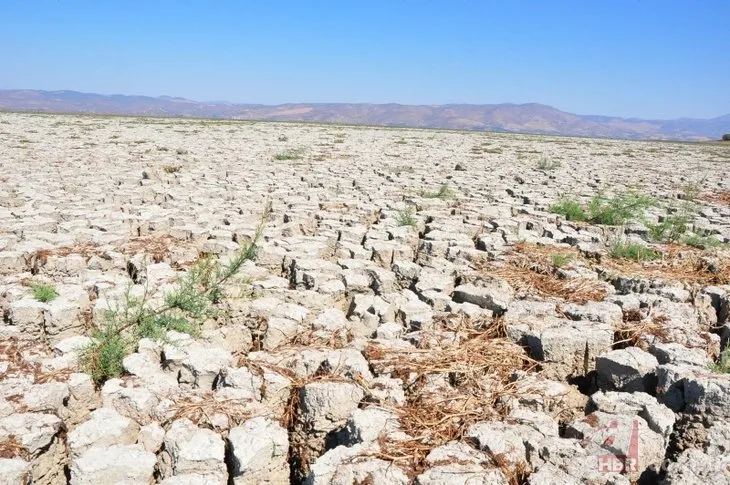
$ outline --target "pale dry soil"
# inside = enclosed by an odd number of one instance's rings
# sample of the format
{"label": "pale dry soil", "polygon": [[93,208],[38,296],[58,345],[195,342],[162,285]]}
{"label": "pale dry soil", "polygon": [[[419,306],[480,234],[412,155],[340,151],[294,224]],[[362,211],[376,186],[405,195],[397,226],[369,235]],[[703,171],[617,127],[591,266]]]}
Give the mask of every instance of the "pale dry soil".
{"label": "pale dry soil", "polygon": [[[721,353],[730,334],[730,145],[607,140],[548,136],[285,123],[0,113],[0,484],[225,484],[292,483],[381,484],[730,483],[730,382]],[[226,262],[252,239],[263,214],[265,226],[253,261],[247,261],[191,335],[175,330],[130,345],[118,377],[94,381],[80,358],[109,323],[109,310],[125,311],[136,298],[159,303],[202,258]],[[569,221],[548,209],[561,196],[587,204],[596,193],[609,196],[629,190],[652,196],[659,202],[640,218],[616,227]],[[687,232],[713,238],[714,248],[652,242],[647,229],[680,208],[689,190],[696,196]],[[662,254],[659,261],[638,263],[609,256],[617,240],[650,247]],[[38,302],[33,286],[52,285],[57,297]]]}

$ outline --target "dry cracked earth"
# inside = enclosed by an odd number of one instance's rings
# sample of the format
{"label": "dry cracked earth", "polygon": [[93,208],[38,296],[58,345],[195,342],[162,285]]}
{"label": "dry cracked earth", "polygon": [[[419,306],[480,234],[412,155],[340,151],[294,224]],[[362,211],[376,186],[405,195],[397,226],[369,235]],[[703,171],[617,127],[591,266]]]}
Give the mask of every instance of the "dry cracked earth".
{"label": "dry cracked earth", "polygon": [[[721,353],[730,334],[730,146],[318,125],[1,113],[0,128],[0,484],[423,484],[730,484],[730,356]],[[618,194],[631,189],[659,201],[641,217],[618,226],[567,220],[549,209],[563,195],[586,205],[597,194]],[[686,231],[713,244],[652,243],[650,228],[680,211],[684,201],[694,206]],[[650,249],[652,260],[635,260],[612,249],[624,241]]]}

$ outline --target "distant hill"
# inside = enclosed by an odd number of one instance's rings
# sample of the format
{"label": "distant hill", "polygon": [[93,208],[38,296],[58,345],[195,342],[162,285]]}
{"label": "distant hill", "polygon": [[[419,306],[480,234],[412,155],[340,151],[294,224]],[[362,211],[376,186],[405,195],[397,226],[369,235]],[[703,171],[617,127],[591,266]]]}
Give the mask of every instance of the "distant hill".
{"label": "distant hill", "polygon": [[85,113],[208,118],[295,121],[312,121],[357,124],[552,134],[635,139],[716,140],[730,131],[730,114],[712,119],[645,120],[641,119],[571,114],[549,106],[535,103],[523,104],[472,105],[466,104],[440,105],[362,104],[336,103],[300,103],[271,106],[256,104],[238,104],[223,102],[199,102],[177,97],[162,96],[158,97],[90,94],[71,91],[0,90],[0,110],[72,113]]}

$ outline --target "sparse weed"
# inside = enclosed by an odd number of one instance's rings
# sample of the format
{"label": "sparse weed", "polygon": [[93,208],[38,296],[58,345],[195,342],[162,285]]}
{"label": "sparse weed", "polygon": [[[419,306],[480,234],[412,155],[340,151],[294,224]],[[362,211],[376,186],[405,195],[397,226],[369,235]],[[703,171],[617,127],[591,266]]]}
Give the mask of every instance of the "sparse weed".
{"label": "sparse weed", "polygon": [[709,367],[713,372],[720,373],[730,373],[730,346],[726,346],[721,352],[716,362],[712,363]]}
{"label": "sparse weed", "polygon": [[685,184],[682,188],[682,194],[681,199],[687,201],[692,202],[696,201],[701,194],[702,190],[702,185],[707,177],[703,177],[699,182],[692,181]]}
{"label": "sparse weed", "polygon": [[649,234],[652,240],[660,242],[683,242],[686,238],[689,242],[704,246],[700,238],[704,235],[699,234],[695,237],[685,235],[690,229],[699,207],[695,203],[701,192],[701,183],[691,182],[682,187],[681,201],[671,205],[668,209],[668,214],[664,217],[662,221],[656,224],[647,224],[649,230]]}
{"label": "sparse weed", "polygon": [[647,224],[649,231],[649,236],[653,241],[660,242],[677,242],[683,237],[688,230],[691,220],[690,214],[685,211],[681,211],[667,216],[660,222],[656,224]]}
{"label": "sparse weed", "polygon": [[588,207],[589,220],[594,223],[604,225],[621,225],[636,219],[643,217],[644,211],[656,205],[656,201],[650,196],[639,193],[633,190],[628,191],[617,194],[610,198],[599,195],[595,196],[591,201]]}
{"label": "sparse weed", "polygon": [[83,349],[80,354],[80,364],[91,376],[95,382],[100,383],[112,378],[121,376],[124,370],[123,365],[123,360],[133,349],[132,341],[110,322],[105,326],[92,332],[93,343]]}
{"label": "sparse weed", "polygon": [[275,155],[274,154],[274,159],[280,161],[295,160],[299,160],[303,159],[306,150],[302,147],[297,148],[293,148],[287,149]]}
{"label": "sparse weed", "polygon": [[553,160],[543,155],[538,162],[537,167],[539,170],[548,171],[556,170],[558,168],[562,166],[561,162],[557,160]]}
{"label": "sparse weed", "polygon": [[561,268],[566,266],[574,257],[570,254],[553,254],[551,257],[551,262],[553,267],[557,268]]}
{"label": "sparse weed", "polygon": [[49,302],[56,298],[58,295],[54,287],[49,285],[41,284],[34,284],[31,286],[33,293],[34,297],[37,301],[45,303]]}
{"label": "sparse weed", "polygon": [[561,215],[569,221],[586,221],[586,215],[584,210],[580,203],[565,196],[561,196],[557,201],[549,206],[550,212]]}
{"label": "sparse weed", "polygon": [[723,246],[723,243],[716,238],[708,234],[704,233],[695,233],[697,234],[684,235],[679,241],[683,244],[704,250],[710,248],[718,247]]}
{"label": "sparse weed", "polygon": [[447,199],[454,198],[455,194],[448,184],[444,182],[439,188],[438,192],[422,191],[421,196],[425,198],[432,198]]}
{"label": "sparse weed", "polygon": [[661,259],[662,255],[661,253],[638,243],[626,242],[616,242],[611,248],[610,253],[611,257],[618,259],[626,259],[640,262]]}
{"label": "sparse weed", "polygon": [[286,142],[288,141],[288,137],[285,135],[280,135],[277,140],[280,142]]}
{"label": "sparse weed", "polygon": [[123,373],[122,361],[137,345],[140,339],[147,338],[165,340],[167,331],[174,330],[194,335],[199,333],[202,322],[207,318],[217,314],[215,307],[226,295],[225,284],[235,277],[245,262],[255,258],[257,249],[271,206],[267,204],[255,233],[250,242],[242,245],[237,253],[225,265],[211,258],[202,258],[180,278],[175,289],[165,294],[162,303],[154,304],[147,292],[147,287],[142,298],[134,298],[128,290],[120,307],[107,311],[104,325],[92,333],[94,341],[81,352],[81,364],[97,383],[119,376]]}
{"label": "sparse weed", "polygon": [[166,165],[162,167],[164,168],[163,169],[166,173],[171,174],[179,172],[181,170],[181,166],[177,165]]}
{"label": "sparse weed", "polygon": [[410,206],[402,210],[399,210],[397,215],[396,220],[398,226],[415,226],[418,222],[415,216],[415,210]]}

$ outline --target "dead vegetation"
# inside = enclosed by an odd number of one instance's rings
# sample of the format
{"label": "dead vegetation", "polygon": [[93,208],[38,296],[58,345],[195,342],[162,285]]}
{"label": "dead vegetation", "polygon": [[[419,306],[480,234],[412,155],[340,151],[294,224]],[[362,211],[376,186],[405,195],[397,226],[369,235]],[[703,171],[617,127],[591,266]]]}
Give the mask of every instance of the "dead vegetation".
{"label": "dead vegetation", "polygon": [[9,364],[4,372],[0,373],[0,381],[11,375],[28,375],[32,376],[34,384],[41,384],[53,381],[66,382],[74,370],[67,368],[55,371],[48,371],[43,369],[40,362],[32,360],[33,355],[44,355],[44,348],[36,341],[32,340],[24,341],[13,338],[9,338],[0,342],[0,360]]}
{"label": "dead vegetation", "polygon": [[590,301],[602,301],[607,294],[604,282],[598,279],[580,277],[564,278],[563,268],[555,263],[555,257],[563,258],[587,270],[595,272],[604,279],[611,279],[613,275],[678,282],[693,285],[719,285],[730,284],[730,252],[725,249],[701,250],[680,244],[662,244],[661,259],[646,261],[637,261],[604,257],[597,259],[586,259],[575,248],[562,248],[523,243],[517,243],[504,262],[481,262],[476,268],[502,278],[510,284],[517,293],[547,297],[560,298],[573,303],[584,304]]}
{"label": "dead vegetation", "polygon": [[665,343],[669,341],[668,334],[665,325],[669,319],[664,315],[653,315],[651,309],[633,309],[624,312],[622,323],[615,328],[614,343],[614,348],[619,349],[635,346],[648,351],[650,341],[655,340]]}
{"label": "dead vegetation", "polygon": [[30,459],[31,455],[28,449],[18,442],[15,437],[12,436],[0,443],[0,459],[11,459],[18,458],[26,460]]}
{"label": "dead vegetation", "polygon": [[160,263],[170,256],[172,250],[179,248],[183,248],[187,245],[182,241],[168,234],[159,234],[132,238],[117,249],[125,255],[132,255],[142,253],[149,255],[155,263]]}
{"label": "dead vegetation", "polygon": [[600,301],[604,299],[607,293],[604,283],[596,279],[580,278],[561,278],[559,272],[560,268],[554,264],[553,257],[557,255],[568,258],[572,261],[580,259],[577,250],[570,248],[560,248],[521,243],[517,243],[504,264],[490,264],[480,265],[479,269],[487,272],[491,275],[500,277],[507,281],[517,293],[524,294],[560,298],[570,302],[581,304],[591,301]]}
{"label": "dead vegetation", "polygon": [[626,276],[669,281],[675,281],[692,285],[721,285],[730,283],[730,259],[726,250],[703,251],[676,244],[670,244],[665,246],[662,259],[650,261],[639,261],[606,259],[600,263],[599,272]]}
{"label": "dead vegetation", "polygon": [[217,418],[223,417],[227,418],[229,428],[237,426],[246,420],[252,418],[254,414],[250,405],[253,402],[240,399],[228,399],[219,397],[213,392],[209,392],[202,395],[188,395],[176,401],[171,410],[173,414],[168,422],[184,418],[188,419],[197,425],[202,425],[213,428]]}
{"label": "dead vegetation", "polygon": [[87,243],[79,243],[73,246],[65,246],[52,249],[45,249],[37,250],[33,255],[31,259],[31,264],[33,268],[33,273],[38,273],[38,266],[44,266],[47,262],[49,257],[56,256],[65,257],[72,254],[77,254],[82,256],[87,261],[93,256],[103,254],[104,251],[95,244],[86,242]]}
{"label": "dead vegetation", "polygon": [[700,196],[699,199],[709,202],[730,206],[730,191],[724,191],[706,195]]}
{"label": "dead vegetation", "polygon": [[[500,404],[503,398],[527,391],[513,377],[516,370],[534,370],[536,363],[527,356],[524,349],[506,338],[502,321],[498,319],[482,322],[472,322],[462,316],[451,315],[440,321],[437,330],[432,331],[434,339],[442,342],[432,346],[429,338],[417,349],[391,349],[373,343],[365,349],[366,356],[378,373],[390,373],[404,381],[407,399],[404,405],[391,408],[399,417],[400,429],[408,435],[408,439],[381,438],[378,457],[403,466],[414,478],[426,468],[426,456],[435,448],[454,440],[461,440],[471,425],[489,419],[504,420],[507,410]],[[502,468],[507,475],[516,478],[514,470],[506,467],[506,462],[495,455],[490,465]],[[451,345],[445,344],[443,340],[451,340]]]}

